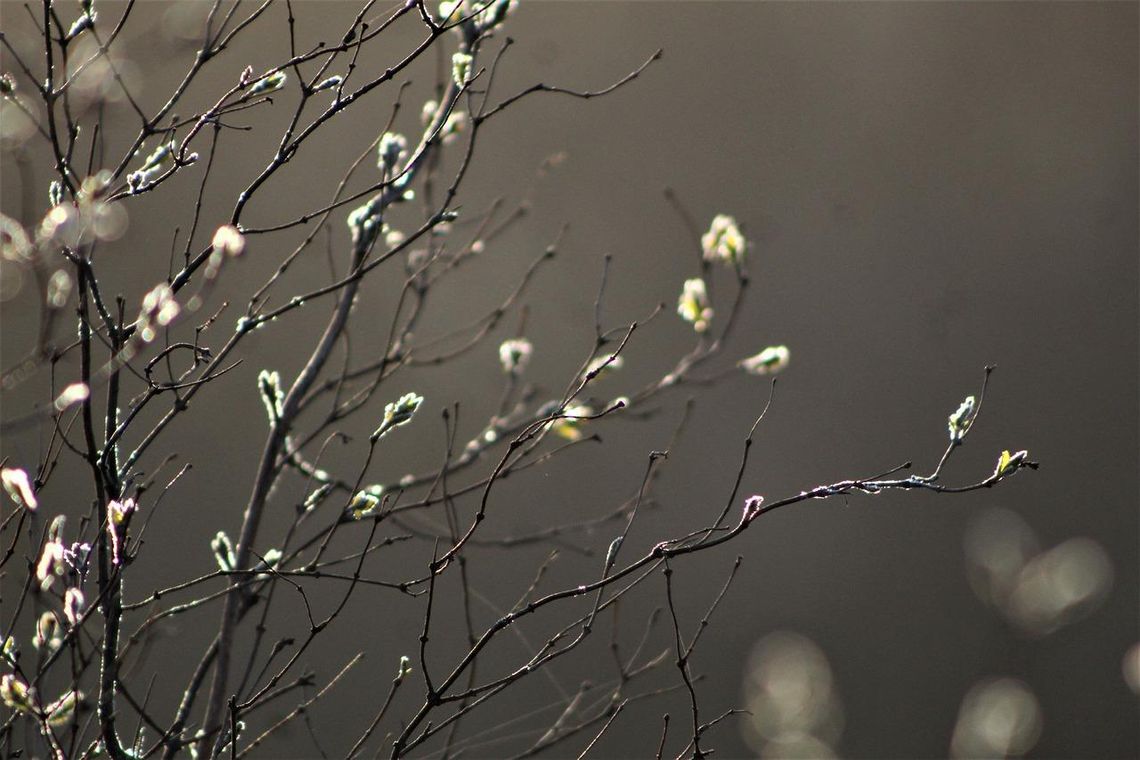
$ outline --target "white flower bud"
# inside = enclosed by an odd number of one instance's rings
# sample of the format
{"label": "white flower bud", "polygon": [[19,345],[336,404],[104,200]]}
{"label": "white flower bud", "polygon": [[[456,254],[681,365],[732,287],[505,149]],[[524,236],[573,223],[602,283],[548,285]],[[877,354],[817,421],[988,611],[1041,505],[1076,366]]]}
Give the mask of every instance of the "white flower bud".
{"label": "white flower bud", "polygon": [[410,422],[414,415],[423,401],[423,397],[413,393],[407,393],[396,401],[386,404],[381,425],[372,433],[371,440],[377,440],[391,430]]}
{"label": "white flower bud", "polygon": [[533,352],[533,347],[530,341],[524,338],[515,338],[503,342],[499,348],[499,358],[505,372],[515,374],[522,373],[528,364]]}
{"label": "white flower bud", "polygon": [[283,71],[278,71],[259,80],[252,85],[247,92],[246,97],[273,92],[283,87],[287,80],[287,74]]}
{"label": "white flower bud", "polygon": [[47,722],[53,727],[65,725],[71,720],[78,702],[83,697],[82,693],[71,690],[45,707],[44,711],[47,715]]}
{"label": "white flower bud", "polygon": [[127,525],[131,515],[138,509],[135,500],[129,498],[122,501],[113,500],[108,503],[107,511],[108,517],[108,531],[111,541],[113,562],[116,566],[122,564],[123,554],[126,538]]}
{"label": "white flower bud", "polygon": [[38,503],[27,474],[22,468],[3,468],[0,472],[0,481],[11,499],[18,505],[30,511],[36,511]]}
{"label": "white flower bud", "polygon": [[70,626],[74,627],[78,623],[82,616],[85,600],[83,592],[78,587],[71,587],[65,592],[64,603],[64,614]]}
{"label": "white flower bud", "polygon": [[225,532],[219,531],[210,543],[216,562],[223,572],[230,572],[236,569],[236,559],[231,541]]}
{"label": "white flower bud", "polygon": [[62,645],[63,639],[63,629],[54,612],[46,611],[41,615],[36,624],[35,634],[33,638],[33,646],[42,653],[46,655],[52,653]]}
{"label": "white flower bud", "polygon": [[747,247],[746,241],[740,231],[734,218],[728,215],[720,214],[713,219],[709,231],[702,236],[701,241],[703,252],[703,258],[707,261],[722,261],[728,264],[737,265],[741,264]]}
{"label": "white flower bud", "polygon": [[315,92],[340,86],[344,79],[339,75],[333,75],[314,86],[313,91]]}
{"label": "white flower bud", "polygon": [[16,712],[23,713],[33,712],[36,708],[35,691],[14,674],[6,674],[0,680],[0,700],[10,709]]}
{"label": "white flower bud", "polygon": [[266,408],[270,423],[274,424],[282,417],[284,394],[280,386],[280,374],[276,371],[262,370],[259,374],[257,380],[259,392]]}
{"label": "white flower bud", "polygon": [[385,132],[381,137],[378,144],[378,157],[377,166],[383,174],[393,176],[398,173],[397,167],[407,154],[407,139],[402,135],[397,133]]}
{"label": "white flower bud", "polygon": [[790,359],[790,351],[785,345],[767,347],[759,353],[740,361],[739,365],[745,372],[755,375],[766,375],[778,373],[787,367]]}
{"label": "white flower bud", "polygon": [[692,324],[696,332],[703,333],[708,329],[714,313],[708,299],[706,286],[702,278],[685,280],[682,293],[678,302],[678,314],[687,322]]}
{"label": "white flower bud", "polygon": [[412,672],[411,659],[407,656],[401,656],[396,680],[401,681]]}
{"label": "white flower bud", "polygon": [[452,71],[453,79],[457,85],[461,87],[466,84],[471,73],[471,69],[473,64],[473,58],[470,54],[462,52],[455,52],[452,57]]}
{"label": "white flower bud", "polygon": [[349,505],[349,512],[356,521],[375,514],[381,503],[380,494],[369,490],[362,490],[355,494]]}
{"label": "white flower bud", "polygon": [[955,443],[960,442],[965,436],[972,424],[977,411],[976,400],[972,395],[967,397],[953,414],[949,416],[948,423],[950,440]]}

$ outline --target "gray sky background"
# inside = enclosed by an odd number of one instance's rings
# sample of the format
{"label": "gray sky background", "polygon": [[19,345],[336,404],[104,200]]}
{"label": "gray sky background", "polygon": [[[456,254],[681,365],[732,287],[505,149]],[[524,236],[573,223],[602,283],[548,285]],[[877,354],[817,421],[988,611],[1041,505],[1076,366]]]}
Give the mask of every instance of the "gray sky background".
{"label": "gray sky background", "polygon": [[[787,343],[793,356],[758,436],[742,491],[775,497],[846,477],[869,475],[913,458],[919,470],[932,469],[945,444],[947,414],[979,386],[985,364],[997,364],[981,421],[946,477],[956,483],[984,478],[1002,449],[1027,449],[1043,466],[996,489],[955,498],[908,494],[803,505],[765,518],[726,551],[676,564],[686,629],[694,628],[738,553],[744,564],[695,661],[709,716],[742,702],[744,664],[757,641],[775,630],[793,630],[817,642],[831,663],[845,721],[837,751],[851,757],[944,757],[963,696],[977,680],[995,675],[1021,678],[1040,700],[1044,727],[1033,757],[1134,757],[1140,754],[1135,698],[1120,675],[1124,652],[1139,639],[1138,512],[1138,6],[1134,3],[524,2],[508,31],[517,41],[495,84],[503,94],[537,81],[595,89],[629,72],[660,47],[663,59],[617,95],[585,102],[554,96],[529,98],[488,128],[462,201],[478,208],[496,196],[533,199],[533,213],[436,301],[425,337],[499,302],[528,262],[569,223],[560,257],[540,275],[528,300],[535,380],[559,389],[590,345],[594,296],[604,253],[615,255],[605,315],[615,324],[639,318],[661,301],[670,308],[631,343],[625,369],[604,381],[603,392],[619,395],[656,375],[691,345],[692,333],[671,311],[681,284],[698,270],[686,233],[661,194],[670,185],[702,224],[723,211],[746,227],[753,287],[728,359]],[[296,347],[323,326],[323,310],[270,328],[244,351],[245,365],[197,399],[197,419],[179,426],[161,451],[177,451],[196,466],[184,489],[172,491],[152,529],[129,598],[210,567],[209,540],[221,527],[235,534],[265,430],[253,378],[265,366],[291,376],[304,358]],[[1016,632],[970,590],[964,546],[969,527],[997,507],[1020,514],[1046,548],[1084,536],[1104,547],[1113,567],[1112,590],[1092,614],[1040,639]],[[574,453],[540,473],[506,483],[488,529],[498,536],[603,514],[636,490],[648,451],[666,446],[685,396],[677,393],[659,417],[647,423],[606,423],[606,448]],[[662,472],[660,509],[630,537],[637,550],[702,523],[726,498],[745,434],[768,394],[762,380],[735,376],[699,394],[692,423]],[[352,606],[310,663],[329,674],[366,641],[380,651],[312,712],[335,751],[365,719],[423,611],[402,599],[369,594]],[[248,218],[258,225],[317,204],[388,118],[387,93],[314,143]],[[197,180],[183,180],[183,188],[132,205],[130,233],[105,254],[119,290],[134,299],[165,275],[171,230]],[[459,399],[472,426],[498,399],[497,339],[480,355],[411,378],[432,416]],[[273,149],[254,132],[233,136],[204,215],[214,227]],[[662,711],[684,716],[686,701],[678,694],[625,713],[596,751],[611,758],[652,755]],[[472,558],[473,575],[491,603],[509,605],[527,585],[544,549],[512,556],[485,550]],[[213,612],[171,626],[148,665],[178,682],[217,623]],[[158,33],[129,38],[145,100],[153,105],[186,66]],[[215,90],[283,50],[283,9],[216,64]],[[426,424],[384,452],[383,480],[438,458],[439,429]],[[345,28],[355,3],[294,2],[305,44]],[[4,368],[20,353],[35,328],[25,293],[1,306]],[[754,751],[731,720],[711,734],[719,757],[744,757]],[[659,582],[621,612],[630,637],[664,594]],[[585,662],[552,670],[571,689],[608,656],[600,639]],[[285,245],[262,248],[252,243],[245,288],[271,270]],[[553,695],[548,683],[503,698],[500,715],[509,716]],[[315,751],[298,725],[268,752],[304,758]],[[5,420],[44,394],[29,382],[1,398]],[[86,502],[88,486],[58,481],[44,495],[48,503]],[[5,213],[16,216],[22,187],[6,156],[2,186]],[[33,434],[3,440],[4,456],[36,456],[43,439]],[[598,562],[568,557],[551,582],[573,583]],[[320,260],[303,264],[290,282],[298,289],[326,270]],[[556,151],[567,157],[552,175],[536,183],[537,166]],[[376,575],[397,573],[412,549],[376,564]],[[3,2],[4,28],[17,35],[19,3]],[[45,200],[48,164],[37,166],[35,202]],[[140,13],[158,25],[166,3],[147,3]],[[419,94],[433,75],[427,64],[411,73]],[[250,114],[248,124],[270,128],[273,113]],[[402,115],[410,132],[419,112],[414,104]]]}

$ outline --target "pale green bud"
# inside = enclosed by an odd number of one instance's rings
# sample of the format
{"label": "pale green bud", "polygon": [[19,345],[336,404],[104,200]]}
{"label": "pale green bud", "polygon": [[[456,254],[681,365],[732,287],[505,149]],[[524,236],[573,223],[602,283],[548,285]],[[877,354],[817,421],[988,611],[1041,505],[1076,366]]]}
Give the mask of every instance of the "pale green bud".
{"label": "pale green bud", "polygon": [[0,699],[6,706],[14,711],[21,713],[33,712],[36,708],[34,690],[28,687],[20,678],[13,674],[6,674],[0,680]]}
{"label": "pale green bud", "polygon": [[302,509],[307,512],[312,510],[322,502],[333,489],[332,483],[325,483],[313,491],[305,500],[302,505]]}
{"label": "pale green bud", "polygon": [[977,409],[975,397],[971,395],[966,397],[958,408],[948,419],[948,424],[950,440],[955,443],[960,442],[965,436],[973,422]]}
{"label": "pale green bud", "polygon": [[455,52],[452,57],[452,71],[453,79],[457,85],[461,87],[466,84],[471,73],[471,69],[473,64],[473,58],[470,54],[463,52]]}
{"label": "pale green bud", "polygon": [[373,442],[394,428],[409,423],[424,399],[413,392],[400,397],[397,401],[386,404],[383,419],[380,426],[375,430],[371,437]]}
{"label": "pale green bud", "polygon": [[231,541],[224,531],[219,531],[210,543],[215,559],[220,569],[224,572],[230,572],[236,569],[236,559]]}
{"label": "pale green bud", "polygon": [[276,371],[260,370],[257,381],[259,392],[267,411],[270,423],[275,425],[282,417],[284,396],[280,384],[280,374]]}
{"label": "pale green bud", "polygon": [[1011,454],[1009,450],[1003,450],[995,469],[994,476],[1000,477],[1011,473],[1017,469],[1024,463],[1027,458],[1027,450],[1021,450]]}
{"label": "pale green bud", "polygon": [[259,80],[252,85],[247,92],[247,96],[250,96],[269,93],[277,90],[284,86],[287,80],[287,74],[283,71],[278,71]]}
{"label": "pale green bud", "polygon": [[48,704],[44,709],[50,726],[60,726],[69,722],[74,714],[78,701],[83,697],[82,693],[73,690],[66,693],[58,699]]}
{"label": "pale green bud", "polygon": [[407,154],[407,140],[403,135],[386,131],[381,137],[378,144],[378,157],[377,166],[384,175],[397,175],[397,166]]}
{"label": "pale green bud", "polygon": [[788,366],[790,359],[790,351],[785,345],[767,347],[759,353],[739,362],[739,366],[747,373],[755,375],[766,375],[778,373]]}
{"label": "pale green bud", "polygon": [[374,493],[367,490],[363,490],[357,492],[349,504],[349,512],[356,521],[375,514],[380,505],[381,501],[378,493]]}

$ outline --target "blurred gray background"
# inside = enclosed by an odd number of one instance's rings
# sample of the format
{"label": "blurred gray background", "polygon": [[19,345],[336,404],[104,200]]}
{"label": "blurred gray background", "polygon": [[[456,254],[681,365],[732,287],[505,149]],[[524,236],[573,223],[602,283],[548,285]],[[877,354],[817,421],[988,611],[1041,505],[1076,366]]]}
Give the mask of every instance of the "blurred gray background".
{"label": "blurred gray background", "polygon": [[[660,46],[665,56],[627,89],[589,103],[553,95],[528,98],[487,128],[461,201],[468,208],[531,197],[533,213],[437,295],[420,332],[428,338],[495,305],[566,222],[567,239],[526,298],[535,353],[531,377],[554,395],[588,351],[602,255],[615,255],[604,314],[613,325],[640,318],[660,301],[669,308],[630,344],[625,368],[601,381],[600,393],[620,395],[663,373],[694,339],[672,310],[683,279],[697,275],[696,256],[661,191],[672,186],[701,224],[724,211],[745,225],[753,288],[722,366],[771,344],[788,344],[792,357],[758,437],[742,490],[775,498],[821,483],[879,472],[907,460],[931,470],[945,446],[947,415],[980,384],[983,365],[997,364],[981,420],[945,476],[956,483],[989,475],[1001,449],[1026,449],[1043,466],[996,489],[959,497],[905,494],[804,504],[766,517],[727,549],[675,565],[685,630],[693,630],[738,553],[743,569],[694,657],[707,718],[753,699],[749,654],[770,633],[787,630],[813,641],[831,665],[827,743],[842,756],[908,758],[947,755],[966,693],[984,678],[1009,676],[1023,682],[1039,703],[1038,757],[1134,757],[1140,754],[1136,699],[1121,673],[1126,650],[1140,639],[1138,620],[1138,6],[1134,3],[523,2],[507,29],[516,42],[495,82],[501,95],[537,81],[594,90],[629,72]],[[174,426],[143,470],[173,451],[195,468],[167,497],[149,530],[128,599],[211,569],[208,541],[219,528],[236,535],[265,430],[254,378],[264,366],[292,377],[304,358],[299,347],[323,327],[326,305],[268,326],[243,348],[244,366],[198,396],[194,413]],[[603,422],[604,446],[583,448],[503,485],[485,530],[506,535],[605,514],[636,491],[649,450],[666,447],[688,392],[681,391],[650,422]],[[693,420],[661,471],[660,502],[626,543],[630,555],[708,522],[726,499],[748,427],[768,396],[765,381],[740,375],[698,392]],[[310,712],[326,751],[342,754],[368,719],[418,632],[423,604],[380,590],[364,590],[305,663],[327,678],[358,649],[370,650],[363,664]],[[1084,536],[1071,576],[1095,598],[1056,630],[1015,625],[971,585],[970,535],[998,535],[1036,533],[1036,553]],[[469,437],[492,410],[503,382],[494,347],[514,329],[512,316],[482,352],[390,385],[386,397],[414,389],[427,397],[424,418],[388,443],[374,472],[385,483],[438,461],[442,407],[460,400]],[[251,225],[280,221],[323,202],[346,167],[383,128],[393,98],[389,91],[330,125],[247,213]],[[186,227],[199,176],[192,169],[171,190],[131,202],[129,233],[103,252],[108,286],[133,301],[166,275],[173,225]],[[170,3],[145,3],[123,49],[143,103],[156,108],[190,61]],[[225,133],[203,218],[206,231],[227,219],[237,193],[270,157],[285,105],[243,116],[252,133]],[[167,715],[177,699],[161,687],[182,683],[217,623],[212,610],[168,625],[140,673],[159,675],[154,703]],[[547,547],[475,553],[470,570],[487,603],[475,615],[486,626],[526,588]],[[676,693],[630,707],[595,749],[597,757],[645,757],[655,752],[661,712],[672,712],[679,741],[688,700]],[[264,68],[287,52],[283,3],[220,60],[189,102],[208,103],[248,64]],[[343,32],[356,2],[294,2],[302,48]],[[0,305],[5,370],[25,351],[35,330],[30,287]],[[4,157],[3,213],[35,220],[45,211],[49,164],[35,165],[34,208],[23,208],[11,139]],[[298,237],[252,238],[234,294],[261,282]],[[581,656],[551,670],[564,689],[606,677],[608,630]],[[751,718],[722,723],[706,741],[722,757],[744,757],[765,749]],[[82,511],[91,494],[77,467],[73,481],[58,476],[41,495],[47,511]],[[654,580],[622,612],[623,637],[632,643],[665,590]],[[501,721],[558,699],[549,680],[502,696]],[[398,128],[413,131],[437,63],[417,65]],[[414,541],[369,564],[370,576],[397,578],[431,546]],[[599,560],[564,552],[548,583],[551,591],[596,574]],[[266,751],[269,756],[307,757],[318,753],[299,721]],[[313,254],[287,280],[282,299],[328,276],[323,255]],[[345,428],[357,438],[329,468],[353,474],[375,415]],[[3,456],[34,463],[46,437],[34,432],[5,437]],[[47,396],[33,379],[3,394],[5,420]],[[457,617],[441,616],[437,652],[442,670],[463,640]],[[35,49],[20,3],[2,3],[4,27],[25,49]],[[285,481],[265,541],[279,535],[303,486]],[[361,61],[374,72],[396,59],[418,32],[410,25],[395,30],[391,53]],[[379,333],[386,327],[393,282],[368,290]],[[470,755],[493,757],[519,750],[517,743],[474,745]],[[535,179],[542,160],[561,151],[566,158],[547,178]],[[395,705],[404,718],[419,704],[409,689]],[[608,528],[579,542],[603,548],[615,532]],[[504,645],[494,656],[513,663],[523,652]],[[550,631],[538,624],[522,629],[537,643]],[[337,220],[334,239],[343,251],[348,231]],[[649,650],[669,645],[662,627]]]}

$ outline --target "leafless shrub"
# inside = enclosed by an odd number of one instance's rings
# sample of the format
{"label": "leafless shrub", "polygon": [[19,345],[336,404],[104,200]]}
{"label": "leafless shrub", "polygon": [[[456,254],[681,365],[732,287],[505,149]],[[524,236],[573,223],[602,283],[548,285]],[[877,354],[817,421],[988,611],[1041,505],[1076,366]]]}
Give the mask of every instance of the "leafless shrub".
{"label": "leafless shrub", "polygon": [[[1002,453],[994,470],[958,486],[944,483],[943,471],[978,419],[986,383],[949,418],[949,443],[930,475],[900,475],[910,464],[767,498],[739,493],[759,415],[743,442],[736,481],[690,529],[636,550],[625,540],[650,503],[667,451],[648,450],[632,494],[603,515],[508,538],[489,537],[483,525],[496,509],[497,487],[514,472],[557,465],[565,451],[595,440],[611,416],[637,420],[677,401],[677,388],[700,388],[736,372],[772,377],[790,362],[786,346],[770,346],[743,360],[722,356],[748,289],[748,245],[737,221],[725,214],[698,225],[672,195],[698,270],[678,285],[677,315],[694,330],[694,347],[653,382],[609,400],[595,392],[597,377],[619,370],[625,350],[668,306],[624,325],[606,320],[607,270],[598,274],[591,346],[561,391],[545,399],[525,373],[541,356],[526,336],[525,307],[535,272],[558,251],[558,240],[519,273],[503,302],[456,325],[443,339],[422,341],[415,332],[441,283],[455,281],[526,212],[494,202],[456,204],[483,134],[522,100],[550,94],[588,100],[619,91],[652,66],[659,53],[595,91],[540,84],[509,94],[495,86],[496,72],[509,65],[511,0],[462,0],[441,5],[362,2],[337,38],[310,45],[290,0],[164,5],[167,40],[187,68],[156,108],[138,95],[148,76],[123,50],[146,4],[42,1],[36,11],[5,25],[3,90],[5,161],[18,170],[42,161],[54,167],[47,208],[27,194],[20,214],[3,216],[4,287],[38,291],[37,336],[19,357],[6,356],[4,392],[32,383],[49,387],[49,401],[4,417],[5,436],[43,431],[40,461],[3,461],[5,573],[3,754],[46,752],[54,757],[246,756],[290,721],[310,720],[307,710],[361,660],[347,652],[342,670],[320,676],[305,670],[305,658],[366,586],[390,590],[389,602],[419,609],[423,623],[389,659],[391,681],[369,695],[371,717],[350,737],[322,737],[338,754],[455,755],[507,739],[494,753],[589,752],[630,705],[673,690],[688,696],[689,715],[654,728],[645,753],[707,756],[713,729],[736,712],[708,715],[693,657],[743,558],[710,587],[702,620],[683,620],[673,595],[689,554],[720,551],[772,510],[812,500],[910,489],[952,494],[988,488],[1035,464],[1024,451]],[[165,493],[182,486],[189,465],[174,462],[199,394],[224,392],[251,336],[287,342],[308,358],[294,376],[267,368],[257,376],[266,432],[257,470],[232,488],[246,504],[239,524],[220,526],[211,545],[217,569],[141,597],[127,594],[147,527]],[[478,623],[467,559],[476,545],[498,546],[504,563],[521,547],[561,547],[570,536],[604,559],[574,584],[552,588],[545,575],[554,557],[519,570],[521,596],[489,625]],[[552,662],[585,655],[584,641],[602,624],[612,631],[613,680],[579,688],[520,728],[495,712],[496,696],[548,674]],[[149,276],[156,258],[118,248],[129,218],[152,195],[195,187],[193,201],[179,207],[169,273],[156,273],[140,303],[118,297],[111,256]],[[364,153],[344,163],[335,192],[298,212],[272,200],[275,183],[338,122],[353,120],[375,137]],[[472,350],[497,353],[505,379],[496,411],[476,426],[459,420],[464,387],[430,404],[403,383],[411,367],[443,367]],[[145,655],[161,622],[183,616],[216,620],[216,631],[186,683],[171,683]],[[203,73],[283,5],[287,16],[288,56],[267,67],[247,66],[222,90],[205,89]],[[427,406],[441,412],[445,435],[439,456],[395,482],[375,482],[370,465],[407,425],[428,425]],[[232,144],[227,137],[268,109],[285,119],[280,132],[259,135],[273,155],[243,187],[217,187],[210,180]],[[380,350],[354,345],[349,327],[377,318],[361,286],[378,278],[401,283]],[[505,668],[481,666],[493,646],[533,618],[545,618],[548,634]],[[616,609],[633,594],[656,596],[663,606],[640,623],[644,633],[633,650],[620,646]],[[275,487],[287,478],[304,480],[307,491],[280,543],[265,537],[264,516],[291,506]],[[445,62],[428,102],[408,103],[402,80],[410,66],[430,54]],[[330,276],[293,293],[289,266],[328,248]],[[406,541],[419,557],[396,577],[375,577],[369,563]],[[298,598],[306,632],[298,638],[277,632],[269,613]],[[239,273],[254,254],[276,265],[264,282],[235,296]],[[325,320],[317,341],[302,348],[287,327],[302,311]],[[441,608],[467,621],[460,645],[438,633]],[[359,106],[393,95],[387,126],[376,125]],[[399,134],[397,114],[406,107],[423,114],[418,134]],[[348,419],[373,419],[368,440],[349,440],[342,427]],[[179,695],[170,714],[150,706],[154,691]],[[69,459],[83,465],[86,483],[58,477]],[[511,316],[519,327],[504,342],[491,342]],[[109,135],[111,119],[125,116],[136,125]],[[77,519],[64,520],[65,502],[84,504]],[[411,691],[418,705],[397,708],[396,695]],[[247,220],[255,199],[266,221]],[[665,685],[646,676],[676,669]],[[229,204],[226,216],[211,211],[219,197]],[[415,35],[392,33],[413,23]]]}

